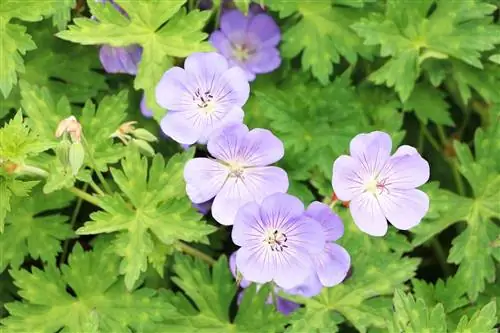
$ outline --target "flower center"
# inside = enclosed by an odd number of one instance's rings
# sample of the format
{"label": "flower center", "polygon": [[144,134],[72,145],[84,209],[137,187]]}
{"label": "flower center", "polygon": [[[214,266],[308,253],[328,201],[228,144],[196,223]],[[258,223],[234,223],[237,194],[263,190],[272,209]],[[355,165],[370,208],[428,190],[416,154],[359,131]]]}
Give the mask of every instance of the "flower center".
{"label": "flower center", "polygon": [[242,178],[243,178],[244,171],[244,167],[240,165],[240,164],[236,162],[231,162],[233,163],[229,163],[229,168],[230,170],[229,177]]}
{"label": "flower center", "polygon": [[386,190],[388,191],[386,187],[385,180],[380,181],[375,178],[374,178],[370,180],[365,184],[365,191],[370,193],[374,195],[381,194]]}
{"label": "flower center", "polygon": [[213,99],[214,98],[210,90],[203,92],[198,88],[197,88],[193,96],[192,95],[193,100],[201,110],[203,108],[206,113],[210,113],[214,110]]}
{"label": "flower center", "polygon": [[238,44],[234,45],[233,50],[233,56],[238,60],[242,62],[244,62],[248,60],[253,52],[253,50],[247,45],[243,43],[244,44]]}
{"label": "flower center", "polygon": [[289,246],[286,245],[287,239],[287,238],[286,234],[281,232],[276,229],[273,229],[268,231],[266,236],[264,240],[264,243],[268,244],[272,252],[273,251],[282,252],[282,251]]}

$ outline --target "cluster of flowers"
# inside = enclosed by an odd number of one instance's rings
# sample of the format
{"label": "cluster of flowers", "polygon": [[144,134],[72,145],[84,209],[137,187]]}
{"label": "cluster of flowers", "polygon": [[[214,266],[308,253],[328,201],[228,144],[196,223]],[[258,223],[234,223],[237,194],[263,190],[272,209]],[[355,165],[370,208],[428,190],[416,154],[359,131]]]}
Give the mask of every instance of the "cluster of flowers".
{"label": "cluster of flowers", "polygon": [[[241,287],[247,287],[251,281],[260,284],[272,282],[275,289],[289,294],[310,297],[318,294],[323,287],[331,287],[343,281],[350,267],[350,257],[346,250],[335,243],[344,233],[343,223],[329,206],[315,201],[306,208],[300,200],[286,193],[289,186],[287,172],[273,165],[284,156],[284,145],[270,130],[258,128],[250,130],[243,123],[244,113],[242,108],[248,99],[250,92],[249,82],[255,78],[255,74],[269,72],[278,67],[281,61],[277,48],[280,38],[279,28],[269,15],[259,11],[245,16],[237,10],[226,11],[222,16],[220,30],[213,33],[210,40],[220,53],[193,53],[184,61],[184,68],[174,67],[165,72],[156,88],[156,102],[169,111],[159,124],[165,134],[181,144],[206,144],[208,152],[212,157],[191,159],[186,165],[184,172],[187,194],[193,203],[204,205],[211,202],[212,216],[222,225],[233,225],[232,240],[239,248],[231,257],[231,268],[236,277],[236,271],[242,276]],[[402,146],[391,156],[392,143],[389,134],[377,132],[357,135],[350,143],[350,156],[341,156],[334,162],[332,186],[339,200],[350,202],[349,208],[354,221],[361,230],[373,236],[382,236],[386,234],[389,222],[399,229],[406,230],[418,224],[428,210],[429,200],[426,194],[416,188],[429,179],[429,165],[412,146]],[[277,305],[280,311],[287,314],[297,308],[297,304],[279,298]]]}

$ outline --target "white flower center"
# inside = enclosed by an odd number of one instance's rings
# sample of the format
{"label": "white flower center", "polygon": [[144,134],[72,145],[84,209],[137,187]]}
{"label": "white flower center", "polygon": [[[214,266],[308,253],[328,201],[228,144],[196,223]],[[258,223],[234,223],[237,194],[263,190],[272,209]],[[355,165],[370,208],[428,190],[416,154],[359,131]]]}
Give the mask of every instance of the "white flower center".
{"label": "white flower center", "polygon": [[365,183],[365,191],[370,193],[374,195],[378,195],[382,194],[384,190],[387,190],[386,186],[385,181],[380,181],[375,178],[371,179]]}
{"label": "white flower center", "polygon": [[195,102],[200,109],[200,111],[202,111],[207,114],[211,113],[215,110],[215,106],[213,100],[213,96],[210,90],[203,92],[198,88],[197,88],[192,97],[194,102]]}
{"label": "white flower center", "polygon": [[243,178],[244,172],[244,167],[240,164],[237,162],[229,162],[228,165],[230,170],[229,177]]}
{"label": "white flower center", "polygon": [[266,235],[264,239],[264,243],[268,245],[272,251],[282,252],[282,251],[289,246],[286,245],[287,239],[288,241],[286,234],[276,229],[271,229],[267,230]]}

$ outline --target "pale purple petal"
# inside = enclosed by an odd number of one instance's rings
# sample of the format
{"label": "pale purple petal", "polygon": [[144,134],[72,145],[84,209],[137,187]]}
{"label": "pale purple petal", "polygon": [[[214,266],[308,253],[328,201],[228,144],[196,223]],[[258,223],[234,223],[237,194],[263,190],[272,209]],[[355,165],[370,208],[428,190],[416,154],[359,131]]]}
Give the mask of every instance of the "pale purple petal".
{"label": "pale purple petal", "polygon": [[265,197],[260,206],[260,215],[266,228],[277,229],[281,229],[286,225],[290,223],[293,224],[297,221],[300,220],[304,213],[304,205],[301,200],[291,195],[284,193],[277,193]]}
{"label": "pale purple petal", "polygon": [[326,236],[326,241],[335,241],[339,239],[343,235],[344,231],[344,227],[342,222],[339,216],[333,212],[331,208],[327,205],[323,203],[315,201],[309,205],[306,211],[306,215],[319,222],[323,228]]}
{"label": "pale purple petal", "polygon": [[[198,142],[202,144],[207,144],[210,138],[218,133],[225,128],[237,124],[242,124],[244,117],[244,112],[241,107],[234,106],[226,109],[221,109],[221,112],[214,112],[211,117],[207,118],[204,122],[205,126],[205,130],[202,132]],[[224,114],[222,113],[228,111]]]}
{"label": "pale purple petal", "polygon": [[184,178],[186,182],[186,191],[188,196],[193,203],[203,203],[215,197],[221,189],[229,174],[229,171],[227,167],[216,161],[206,158],[194,158],[187,162],[184,169]]}
{"label": "pale purple petal", "polygon": [[429,198],[426,193],[416,189],[391,189],[389,193],[385,193],[379,196],[379,200],[382,210],[390,223],[398,229],[403,230],[407,230],[419,224],[429,209]]}
{"label": "pale purple petal", "polygon": [[248,27],[248,33],[251,38],[257,38],[259,42],[261,48],[274,47],[278,45],[280,41],[281,37],[280,30],[278,26],[270,15],[263,13],[255,15],[251,18]]}
{"label": "pale purple petal", "polygon": [[[232,67],[224,72],[220,78],[213,83],[212,90],[215,102],[217,106],[222,107],[238,106],[241,107],[247,102],[250,94],[250,87],[245,74],[239,67]],[[218,55],[222,58],[225,57]]]}
{"label": "pale purple petal", "polygon": [[336,196],[343,201],[349,201],[354,197],[364,192],[364,184],[363,173],[361,165],[359,162],[350,156],[343,155],[336,159],[333,165],[332,178],[332,185]]}
{"label": "pale purple petal", "polygon": [[288,189],[288,178],[285,171],[277,167],[256,167],[244,170],[243,178],[231,177],[228,179],[215,199],[212,208],[212,216],[220,223],[226,225],[232,225],[238,209],[248,202],[255,201],[259,203],[266,197],[274,193],[285,193]]}
{"label": "pale purple petal", "polygon": [[401,146],[390,159],[383,170],[381,172],[379,178],[387,186],[389,190],[394,188],[401,189],[411,189],[419,186],[427,182],[430,174],[430,170],[428,162],[419,155],[415,148],[408,146]]}
{"label": "pale purple petal", "polygon": [[146,99],[144,95],[143,96],[140,103],[140,110],[143,116],[148,117],[146,118],[151,118],[153,115],[153,111],[147,107]]}
{"label": "pale purple petal", "polygon": [[220,160],[227,162],[238,160],[240,148],[244,145],[246,140],[245,140],[249,130],[247,126],[243,124],[233,124],[223,128],[211,137],[207,144],[207,148],[210,154]]}
{"label": "pale purple petal", "polygon": [[236,266],[244,278],[250,281],[258,283],[264,283],[272,281],[275,276],[278,265],[277,263],[276,256],[270,254],[268,250],[263,246],[257,246],[253,248],[245,247],[240,248],[237,252],[236,259]]}
{"label": "pale purple petal", "polygon": [[[288,241],[287,244],[290,243],[285,255],[278,255],[274,256],[276,265],[274,279],[276,285],[284,289],[290,289],[296,287],[304,282],[314,271],[312,261],[310,256],[307,252],[308,249],[304,247],[292,246],[291,241]],[[308,234],[313,235],[315,231],[309,230]],[[303,231],[308,231],[305,227]]]}
{"label": "pale purple petal", "polygon": [[228,59],[233,56],[233,51],[231,43],[227,38],[221,31],[217,30],[210,35],[209,41],[218,51],[220,53],[227,59]]}
{"label": "pale purple petal", "polygon": [[213,200],[211,200],[201,203],[192,203],[192,206],[200,213],[204,215],[207,215],[211,208]]}
{"label": "pale purple petal", "polygon": [[156,88],[156,100],[159,105],[168,110],[173,111],[191,111],[196,109],[196,105],[193,103],[192,96],[192,88],[188,80],[188,77],[184,69],[177,67],[173,67],[165,72],[159,82]]}
{"label": "pale purple petal", "polygon": [[134,75],[137,73],[137,67],[142,55],[142,48],[135,45],[127,47],[114,47],[107,45],[103,45],[100,49],[99,55],[101,63],[107,73],[124,73]]}
{"label": "pale purple petal", "polygon": [[211,90],[213,84],[219,80],[220,78],[229,68],[226,58],[215,52],[209,52],[205,53],[197,52],[198,53],[193,53],[186,58],[184,65],[185,70],[191,82],[196,83],[196,87],[200,88],[200,90],[205,91]]}
{"label": "pale purple petal", "polygon": [[254,239],[259,239],[264,237],[266,226],[262,220],[260,213],[260,206],[255,202],[249,202],[241,207],[238,211],[235,220],[232,230],[232,240],[237,246],[253,245]]}
{"label": "pale purple petal", "polygon": [[388,160],[390,156],[392,145],[391,137],[386,133],[378,131],[375,131],[370,133],[357,135],[350,143],[350,150],[351,156],[358,160],[367,174],[372,175],[378,174]]}
{"label": "pale purple petal", "polygon": [[246,33],[249,21],[249,17],[244,15],[243,13],[238,10],[231,10],[226,12],[221,16],[220,25],[221,30],[230,40],[234,38],[239,38]]}
{"label": "pale purple petal", "polygon": [[277,310],[286,316],[290,315],[293,312],[300,308],[300,304],[285,299],[281,297],[277,296]]}
{"label": "pale purple petal", "polygon": [[342,247],[333,243],[327,243],[323,252],[320,254],[313,257],[314,265],[319,279],[324,287],[331,287],[338,284],[344,280],[350,268],[350,257],[347,251]]}
{"label": "pale purple petal", "polygon": [[204,122],[198,121],[193,124],[192,119],[200,117],[198,110],[194,110],[189,112],[185,111],[169,111],[161,121],[160,126],[163,132],[174,140],[180,143],[189,145],[193,144],[201,137],[204,130]]}
{"label": "pale purple petal", "polygon": [[349,204],[350,212],[356,225],[358,226],[361,231],[373,236],[382,236],[386,234],[388,227],[386,219],[382,210],[375,196],[370,193],[364,193],[353,198]]}
{"label": "pale purple petal", "polygon": [[305,297],[313,297],[319,294],[322,290],[323,286],[317,275],[317,273],[313,270],[312,274],[301,284],[296,287],[291,289],[285,290],[285,292],[291,295],[299,295]]}
{"label": "pale purple petal", "polygon": [[[237,251],[232,253],[229,259],[229,264],[231,273],[232,273],[234,278],[236,279],[237,278],[237,274],[236,259]],[[251,283],[251,282],[243,278],[240,282],[240,287],[245,288],[247,288]]]}
{"label": "pale purple petal", "polygon": [[257,74],[264,73],[268,73],[273,71],[278,68],[281,64],[281,57],[278,49],[274,48],[265,48],[260,50],[255,54],[249,58],[245,64],[245,68],[250,71]]}

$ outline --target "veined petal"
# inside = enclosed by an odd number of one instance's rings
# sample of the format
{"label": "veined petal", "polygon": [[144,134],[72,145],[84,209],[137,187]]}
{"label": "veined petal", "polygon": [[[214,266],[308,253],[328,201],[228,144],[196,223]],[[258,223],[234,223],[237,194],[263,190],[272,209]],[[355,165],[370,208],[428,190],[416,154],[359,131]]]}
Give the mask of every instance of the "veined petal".
{"label": "veined petal", "polygon": [[242,178],[236,177],[229,177],[219,193],[214,200],[212,208],[212,216],[220,223],[226,225],[232,225],[236,216],[237,211],[245,204],[252,201],[259,203],[266,197],[271,194],[279,192],[282,193],[286,192],[288,188],[288,178],[285,171],[276,167],[258,167],[245,170]]}
{"label": "veined petal", "polygon": [[259,40],[259,43],[262,48],[267,47],[274,47],[278,45],[280,41],[281,37],[280,29],[271,16],[265,13],[261,13],[254,16],[250,19],[247,30],[250,36]]}
{"label": "veined petal", "polygon": [[313,297],[319,294],[322,290],[323,286],[318,277],[316,272],[313,271],[305,281],[296,287],[291,289],[283,290],[290,295],[300,295],[304,297]]}
{"label": "veined petal", "polygon": [[364,182],[366,181],[362,166],[357,160],[349,156],[343,155],[336,159],[333,165],[332,178],[332,186],[336,196],[343,201],[349,201],[354,197],[361,194],[364,190]]}
{"label": "veined petal", "polygon": [[283,226],[279,229],[286,235],[288,239],[287,241],[288,249],[303,253],[307,253],[314,255],[321,253],[324,249],[326,236],[319,222],[316,221],[304,215],[295,220],[289,220],[283,223]]}
{"label": "veined petal", "polygon": [[295,222],[297,220],[301,218],[304,212],[304,205],[299,199],[291,195],[284,193],[287,191],[283,192],[275,193],[264,198],[261,205],[260,211],[260,215],[265,224],[264,227],[272,229],[278,229],[282,230],[289,221]]}
{"label": "veined petal", "polygon": [[327,205],[323,203],[315,201],[309,205],[306,211],[306,215],[319,222],[323,228],[327,241],[335,241],[343,235],[344,231],[344,227],[342,222],[339,216],[333,212],[331,208]]}
{"label": "veined petal", "polygon": [[193,144],[201,137],[204,130],[204,121],[200,119],[201,116],[198,110],[194,110],[190,111],[169,111],[161,121],[160,126],[163,132],[174,140],[182,144]]}
{"label": "veined petal", "polygon": [[236,124],[240,124],[243,122],[244,114],[243,110],[240,107],[234,106],[229,108],[218,108],[211,114],[205,116],[205,129],[203,130],[198,142],[202,144],[206,144],[212,136],[219,132],[223,129],[229,126]]}
{"label": "veined petal", "polygon": [[[218,79],[213,80],[213,82],[211,90],[214,97],[214,103],[219,107],[224,107],[237,106],[242,107],[248,100],[250,93],[250,87],[245,73],[240,67],[232,67],[223,73]],[[220,55],[220,57],[225,58]]]}
{"label": "veined petal", "polygon": [[270,282],[276,274],[277,266],[276,256],[265,248],[262,243],[262,246],[255,247],[253,248],[243,247],[238,250],[236,256],[236,266],[238,270],[246,280],[258,283],[263,283]]}
{"label": "veined petal", "polygon": [[234,243],[239,246],[254,245],[262,241],[265,237],[266,229],[260,215],[260,208],[258,204],[254,202],[249,202],[242,206],[237,212],[231,235]]}
{"label": "veined petal", "polygon": [[365,172],[369,175],[374,175],[378,174],[388,160],[390,156],[392,145],[391,137],[386,133],[378,131],[376,131],[366,134],[365,133],[357,135],[350,143],[350,150],[351,156],[358,160],[361,164]]}
{"label": "veined petal", "polygon": [[420,186],[429,180],[430,170],[428,162],[422,158],[415,148],[408,146],[401,146],[390,159],[383,170],[381,172],[378,178],[381,181],[390,189],[411,189]]}
{"label": "veined petal", "polygon": [[386,219],[377,199],[373,194],[366,192],[353,198],[349,204],[350,212],[356,225],[358,226],[361,231],[373,236],[382,236],[386,234],[388,227]]}
{"label": "veined petal", "polygon": [[[229,264],[231,273],[232,273],[234,278],[237,278],[239,271],[236,266],[236,259],[237,251],[232,253],[229,259]],[[240,282],[240,287],[244,288],[248,287],[251,283],[251,282],[243,278]]]}
{"label": "veined petal", "polygon": [[[228,58],[232,57],[233,53],[233,49],[232,48],[231,43],[227,38],[221,31],[217,30],[212,33],[209,38],[210,43],[217,49],[219,53],[223,55],[224,57]],[[229,67],[233,67],[231,63],[229,63]]]}
{"label": "veined petal", "polygon": [[229,68],[226,58],[215,52],[196,52],[188,56],[185,61],[184,67],[190,81],[192,81],[201,92],[209,91],[213,91],[214,85],[220,78]]}
{"label": "veined petal", "polygon": [[237,35],[241,35],[246,33],[249,21],[249,17],[244,15],[243,13],[238,10],[231,10],[226,12],[221,16],[220,25],[220,29],[230,40]]}
{"label": "veined petal", "polygon": [[249,131],[247,126],[243,124],[233,124],[225,127],[213,134],[207,144],[207,148],[210,154],[216,158],[225,162],[236,161],[239,155],[240,148],[244,143],[246,135]]}
{"label": "veined petal", "polygon": [[303,252],[304,249],[290,247],[282,252],[271,252],[274,254],[276,265],[274,280],[278,286],[284,289],[290,289],[298,286],[303,283],[314,271],[311,257],[307,252]]}
{"label": "veined petal", "polygon": [[347,251],[339,245],[332,243],[327,243],[324,250],[321,254],[314,256],[313,260],[318,277],[324,287],[331,287],[338,284],[344,280],[350,268],[350,257]]}
{"label": "veined petal", "polygon": [[229,169],[225,166],[218,162],[207,158],[194,158],[187,162],[184,169],[184,176],[186,183],[186,191],[190,199],[194,203],[204,203],[215,197],[222,187],[229,174]]}
{"label": "veined petal", "polygon": [[258,50],[256,54],[255,54],[247,60],[245,64],[246,68],[252,72],[257,73],[268,73],[273,71],[278,68],[281,64],[281,57],[278,49],[274,47],[265,48]]}
{"label": "veined petal", "polygon": [[265,166],[279,161],[284,156],[284,147],[282,142],[271,132],[269,130],[256,128],[246,134],[243,144],[240,146],[238,156],[241,162],[245,166]]}
{"label": "veined petal", "polygon": [[380,206],[390,223],[398,229],[403,230],[407,230],[419,224],[429,209],[429,198],[426,193],[416,189],[390,189],[388,193],[385,193],[379,196]]}
{"label": "veined petal", "polygon": [[159,82],[156,88],[156,100],[159,105],[170,111],[181,111],[192,110],[198,107],[192,98],[192,88],[189,83],[186,72],[181,67],[173,67],[165,72]]}

